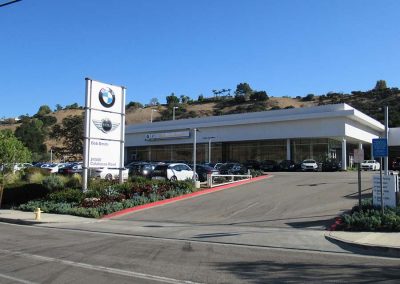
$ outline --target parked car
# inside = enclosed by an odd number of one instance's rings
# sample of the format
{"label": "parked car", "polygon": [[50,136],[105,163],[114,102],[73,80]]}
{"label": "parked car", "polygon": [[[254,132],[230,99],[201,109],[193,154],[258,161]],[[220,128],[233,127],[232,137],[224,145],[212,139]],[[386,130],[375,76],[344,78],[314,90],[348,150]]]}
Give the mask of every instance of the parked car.
{"label": "parked car", "polygon": [[47,164],[43,164],[39,167],[47,170],[51,173],[58,173],[58,169],[59,169],[57,164],[53,163],[45,163]]}
{"label": "parked car", "polygon": [[61,174],[67,175],[71,175],[76,173],[81,174],[83,169],[81,164],[72,163],[68,165],[58,170],[60,171],[57,171]]}
{"label": "parked car", "polygon": [[373,171],[380,170],[380,163],[375,160],[364,160],[361,164],[361,169],[364,170],[371,170]]}
{"label": "parked car", "polygon": [[[107,180],[112,181],[110,180],[115,180],[119,179],[119,169],[117,168],[98,168],[96,169],[92,169],[90,172],[90,176],[93,178],[98,178]],[[128,176],[129,170],[124,168],[122,171],[123,180],[127,180],[128,178]]]}
{"label": "parked car", "polygon": [[153,179],[164,180],[168,180],[172,181],[181,180],[193,179],[193,175],[194,173],[192,169],[186,164],[182,163],[170,163],[172,164],[157,165],[154,169],[151,174],[151,178]]}
{"label": "parked car", "polygon": [[273,160],[263,160],[260,165],[260,169],[263,171],[277,171],[279,168],[279,166],[277,162]]}
{"label": "parked car", "polygon": [[235,175],[242,175],[247,174],[248,171],[246,167],[243,165],[239,163],[225,163],[219,168],[219,172],[222,174]]}
{"label": "parked car", "polygon": [[393,159],[391,165],[391,169],[394,170],[399,171],[400,169],[400,157],[397,157]]}
{"label": "parked car", "polygon": [[322,171],[339,171],[341,168],[341,162],[340,162],[335,159],[328,159],[322,163]]}
{"label": "parked car", "polygon": [[256,160],[246,160],[248,161],[244,162],[244,166],[248,169],[250,169],[259,170],[260,168],[260,162]]}
{"label": "parked car", "polygon": [[318,165],[316,161],[312,159],[305,159],[307,160],[303,160],[303,162],[301,164],[301,170],[304,171],[318,171]]}
{"label": "parked car", "polygon": [[293,171],[297,170],[298,167],[294,161],[290,160],[284,160],[280,162],[278,166],[279,166],[279,170],[284,171]]}
{"label": "parked car", "polygon": [[150,177],[152,172],[156,166],[156,165],[151,163],[145,162],[134,162],[124,166],[129,169],[129,175],[132,176],[137,176]]}
{"label": "parked car", "polygon": [[[199,181],[203,182],[206,181],[207,181],[207,175],[210,174],[219,174],[219,171],[216,169],[210,166],[202,164],[198,164],[197,166],[196,164],[196,172],[198,176]],[[194,168],[192,167],[194,166],[190,165],[191,168]]]}

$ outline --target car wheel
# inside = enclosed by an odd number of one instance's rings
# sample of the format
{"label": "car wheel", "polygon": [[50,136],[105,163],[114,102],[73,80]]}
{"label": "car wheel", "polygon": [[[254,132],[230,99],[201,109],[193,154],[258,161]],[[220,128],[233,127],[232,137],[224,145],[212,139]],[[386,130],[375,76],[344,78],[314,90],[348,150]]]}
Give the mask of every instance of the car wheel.
{"label": "car wheel", "polygon": [[110,174],[108,174],[105,176],[105,180],[111,181],[112,179],[112,175]]}
{"label": "car wheel", "polygon": [[172,176],[170,179],[170,181],[174,182],[177,181],[177,177],[176,176]]}

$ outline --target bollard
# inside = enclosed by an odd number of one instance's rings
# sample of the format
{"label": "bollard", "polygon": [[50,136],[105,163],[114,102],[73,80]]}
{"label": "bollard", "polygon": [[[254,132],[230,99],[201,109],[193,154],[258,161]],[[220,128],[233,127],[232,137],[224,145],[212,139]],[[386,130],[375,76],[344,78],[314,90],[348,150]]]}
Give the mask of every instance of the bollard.
{"label": "bollard", "polygon": [[34,212],[35,216],[35,220],[40,221],[41,217],[41,213],[44,212],[39,209],[41,208],[36,208]]}

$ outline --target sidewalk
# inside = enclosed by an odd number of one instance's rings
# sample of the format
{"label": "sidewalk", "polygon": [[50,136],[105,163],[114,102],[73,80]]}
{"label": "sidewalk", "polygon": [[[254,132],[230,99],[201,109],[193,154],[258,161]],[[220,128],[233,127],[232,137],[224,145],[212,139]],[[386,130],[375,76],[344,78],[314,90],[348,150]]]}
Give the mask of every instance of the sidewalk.
{"label": "sidewalk", "polygon": [[40,224],[55,223],[61,224],[64,223],[80,223],[78,224],[98,222],[98,220],[96,219],[80,217],[68,215],[41,213],[41,220],[35,220],[35,214],[32,212],[27,212],[16,210],[0,209],[0,222],[28,225]]}
{"label": "sidewalk", "polygon": [[337,231],[326,232],[325,236],[327,239],[339,244],[346,244],[357,248],[361,248],[376,251],[374,252],[386,253],[391,256],[400,257],[400,232],[359,232]]}

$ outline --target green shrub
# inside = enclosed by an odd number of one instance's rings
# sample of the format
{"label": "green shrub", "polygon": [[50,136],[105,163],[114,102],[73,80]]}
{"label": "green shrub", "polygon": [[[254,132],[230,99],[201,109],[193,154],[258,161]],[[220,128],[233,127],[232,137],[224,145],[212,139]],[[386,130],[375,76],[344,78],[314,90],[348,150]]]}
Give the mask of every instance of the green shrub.
{"label": "green shrub", "polygon": [[79,189],[67,189],[59,191],[53,192],[48,195],[48,199],[55,202],[79,203],[83,200],[84,196],[84,193]]}
{"label": "green shrub", "polygon": [[20,182],[21,180],[21,174],[20,172],[16,172],[14,173],[10,173],[3,176],[5,185],[6,184],[16,184]]}
{"label": "green shrub", "polygon": [[43,184],[45,188],[47,188],[50,192],[64,189],[65,184],[64,179],[64,178],[58,175],[50,175],[43,180],[42,184]]}
{"label": "green shrub", "polygon": [[45,177],[50,175],[50,173],[45,169],[34,167],[24,168],[22,175],[22,179],[30,183],[41,183]]}
{"label": "green shrub", "polygon": [[66,186],[72,188],[81,188],[82,186],[82,176],[79,174],[75,173],[67,179]]}
{"label": "green shrub", "polygon": [[15,206],[20,204],[25,203],[31,200],[44,197],[48,194],[48,190],[41,184],[12,184],[14,185],[9,185],[4,189],[2,206],[3,204],[4,207]]}
{"label": "green shrub", "polygon": [[250,174],[252,177],[256,177],[264,175],[262,174],[264,173],[260,170],[258,170],[250,169]]}

